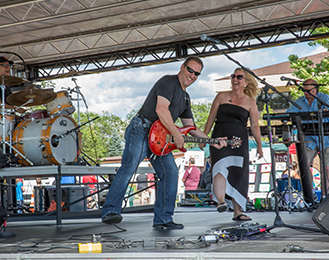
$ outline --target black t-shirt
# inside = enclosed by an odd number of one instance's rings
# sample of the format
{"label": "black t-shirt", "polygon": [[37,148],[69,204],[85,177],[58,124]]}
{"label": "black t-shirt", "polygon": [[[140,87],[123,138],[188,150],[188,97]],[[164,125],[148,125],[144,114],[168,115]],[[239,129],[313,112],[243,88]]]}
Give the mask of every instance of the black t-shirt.
{"label": "black t-shirt", "polygon": [[188,93],[183,90],[181,86],[177,75],[166,75],[157,81],[153,87],[150,91],[139,113],[144,115],[145,118],[153,122],[159,119],[157,113],[156,115],[157,96],[161,96],[165,98],[170,101],[169,110],[172,116],[174,123],[178,117],[183,118],[193,118],[190,105],[190,98]]}

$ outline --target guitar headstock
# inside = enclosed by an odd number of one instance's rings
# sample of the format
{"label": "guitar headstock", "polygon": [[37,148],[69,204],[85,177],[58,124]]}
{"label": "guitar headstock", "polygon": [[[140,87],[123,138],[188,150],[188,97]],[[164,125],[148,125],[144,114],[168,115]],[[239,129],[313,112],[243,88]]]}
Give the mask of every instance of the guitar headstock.
{"label": "guitar headstock", "polygon": [[231,142],[231,149],[239,148],[241,145],[243,140],[239,137],[233,136],[233,138],[231,140],[232,144]]}

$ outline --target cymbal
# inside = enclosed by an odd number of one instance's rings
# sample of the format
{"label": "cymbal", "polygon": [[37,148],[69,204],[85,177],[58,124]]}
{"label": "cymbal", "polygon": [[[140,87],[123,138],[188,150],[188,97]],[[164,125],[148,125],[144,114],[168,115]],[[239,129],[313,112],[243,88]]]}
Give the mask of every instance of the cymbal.
{"label": "cymbal", "polygon": [[[15,92],[7,97],[6,102],[11,105],[20,106],[24,104],[25,107],[26,106],[32,106],[45,104],[50,102],[55,99],[57,95],[56,94],[52,88],[50,89],[29,89]],[[25,103],[29,101],[30,99],[30,103],[25,104]]]}
{"label": "cymbal", "polygon": [[24,80],[22,78],[11,76],[1,76],[0,79],[0,85],[2,85],[4,83],[5,86],[11,86],[18,85],[22,83],[23,83]]}

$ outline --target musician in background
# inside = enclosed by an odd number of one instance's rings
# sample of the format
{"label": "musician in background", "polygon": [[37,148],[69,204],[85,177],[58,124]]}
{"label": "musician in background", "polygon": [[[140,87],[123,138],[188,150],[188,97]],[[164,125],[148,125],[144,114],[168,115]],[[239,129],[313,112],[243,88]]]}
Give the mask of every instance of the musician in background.
{"label": "musician in background", "polygon": [[[107,224],[118,223],[122,222],[121,209],[122,201],[124,197],[126,189],[132,176],[137,170],[139,164],[146,156],[150,158],[151,154],[148,143],[149,128],[153,122],[159,119],[164,126],[171,132],[175,144],[178,148],[182,148],[184,144],[184,138],[178,130],[174,123],[179,117],[184,126],[194,125],[190,102],[190,98],[185,89],[195,82],[203,69],[203,63],[198,57],[189,57],[181,66],[178,75],[166,75],[157,81],[149,93],[142,107],[138,113],[131,121],[125,132],[125,138],[126,142],[124,151],[122,157],[121,165],[111,185],[102,209],[102,222]],[[185,226],[173,222],[173,217],[175,205],[178,182],[178,169],[174,160],[172,153],[166,155],[153,157],[149,160],[154,169],[159,180],[154,208],[153,228],[158,229],[181,229]],[[197,137],[207,137],[202,131],[198,129],[189,132],[191,135]],[[220,143],[213,146],[219,149],[226,145],[225,141],[221,140]]]}
{"label": "musician in background", "polygon": [[[14,62],[9,60],[5,57],[4,56],[0,56],[0,81],[1,79],[0,85],[4,84],[3,83],[2,80],[3,76],[10,76],[11,74],[11,68],[14,63]],[[5,90],[5,100],[11,93],[11,91],[9,87],[6,87]],[[12,105],[5,103],[5,108],[8,109],[16,109],[16,107]],[[20,108],[16,110],[18,111],[16,112],[23,113],[27,110]],[[0,90],[0,102],[2,102],[2,90]]]}
{"label": "musician in background", "polygon": [[[293,106],[287,109],[286,113],[299,112],[314,112],[318,111],[318,103],[316,99],[312,95],[318,97],[329,105],[329,95],[322,93],[318,93],[318,82],[313,79],[308,79],[304,81],[303,86],[304,96],[298,98],[295,102],[303,108],[300,111],[297,107]],[[319,152],[320,160],[322,160],[321,156],[319,138],[317,135],[313,136],[307,135],[305,137],[305,141],[310,141],[306,144],[307,158],[309,163],[309,167],[313,165],[313,161]],[[329,186],[329,136],[324,136],[325,160],[326,170],[327,190]],[[321,110],[327,110],[329,107],[321,106]],[[328,118],[324,118],[323,121],[328,123]]]}
{"label": "musician in background", "polygon": [[298,162],[292,161],[291,163],[285,171],[284,170],[281,176],[283,178],[288,178],[290,174],[290,176],[291,178],[296,179],[300,179],[300,177],[297,171],[298,166],[297,163]]}

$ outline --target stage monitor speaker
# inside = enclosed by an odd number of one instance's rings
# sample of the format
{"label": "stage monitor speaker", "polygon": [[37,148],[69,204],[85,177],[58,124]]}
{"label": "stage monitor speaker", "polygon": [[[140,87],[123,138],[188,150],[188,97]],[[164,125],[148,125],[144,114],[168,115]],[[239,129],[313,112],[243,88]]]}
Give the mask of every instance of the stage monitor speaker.
{"label": "stage monitor speaker", "polygon": [[329,197],[326,197],[320,204],[319,206],[313,215],[312,219],[314,222],[321,230],[327,234],[329,234]]}

